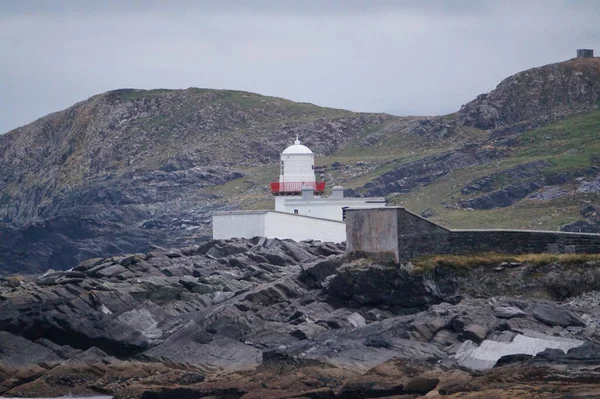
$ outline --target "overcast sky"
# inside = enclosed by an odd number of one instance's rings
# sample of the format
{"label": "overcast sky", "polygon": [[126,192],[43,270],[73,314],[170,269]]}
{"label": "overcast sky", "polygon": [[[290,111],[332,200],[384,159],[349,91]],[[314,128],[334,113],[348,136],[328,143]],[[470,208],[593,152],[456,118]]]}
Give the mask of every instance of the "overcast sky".
{"label": "overcast sky", "polygon": [[401,115],[432,115],[452,112],[479,94],[493,89],[503,78],[524,69],[573,58],[576,48],[594,48],[600,53],[600,0],[497,0],[431,0],[200,0],[194,1],[114,0],[94,1],[72,0],[0,0],[0,134],[52,112],[66,108],[95,94],[119,88],[176,88],[199,87],[244,90],[327,106],[362,111],[386,112]]}

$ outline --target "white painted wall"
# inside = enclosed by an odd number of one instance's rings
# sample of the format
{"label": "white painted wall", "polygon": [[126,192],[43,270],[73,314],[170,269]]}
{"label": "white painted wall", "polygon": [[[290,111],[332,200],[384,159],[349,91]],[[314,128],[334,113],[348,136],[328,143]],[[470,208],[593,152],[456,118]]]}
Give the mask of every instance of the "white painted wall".
{"label": "white painted wall", "polygon": [[246,212],[234,212],[220,213],[213,215],[213,239],[245,238],[251,238],[259,236],[265,236],[265,217],[266,211],[250,211]]}
{"label": "white painted wall", "polygon": [[315,182],[314,167],[314,154],[287,154],[281,153],[281,162],[280,183],[305,182]]}
{"label": "white painted wall", "polygon": [[286,205],[286,199],[289,198],[296,198],[300,200],[301,196],[275,196],[275,211],[281,212],[293,213],[293,209],[291,212],[289,211],[287,206]]}
{"label": "white painted wall", "polygon": [[309,239],[334,242],[341,242],[346,240],[346,228],[343,222],[321,219],[271,211],[238,211],[214,214],[213,219],[213,239],[250,238],[258,236],[283,239],[288,238],[298,241]]}
{"label": "white painted wall", "polygon": [[270,238],[290,238],[296,241],[311,239],[330,242],[343,242],[346,238],[346,230],[345,223],[336,221],[313,218],[290,214],[275,212],[268,212],[266,216],[266,236]]}
{"label": "white painted wall", "polygon": [[384,198],[330,198],[315,197],[311,200],[302,200],[301,196],[277,196],[275,199],[275,210],[281,212],[290,213],[294,214],[294,210],[298,210],[298,214],[307,216],[332,220],[342,221],[342,208],[347,207],[356,209],[375,208],[381,208],[386,206]]}

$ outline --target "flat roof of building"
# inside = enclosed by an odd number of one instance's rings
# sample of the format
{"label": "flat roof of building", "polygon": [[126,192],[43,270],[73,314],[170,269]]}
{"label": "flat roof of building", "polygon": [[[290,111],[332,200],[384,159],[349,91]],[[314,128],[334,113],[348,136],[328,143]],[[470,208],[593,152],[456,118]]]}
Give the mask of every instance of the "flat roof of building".
{"label": "flat roof of building", "polygon": [[213,213],[213,216],[223,216],[244,215],[259,214],[274,213],[279,214],[296,217],[305,218],[316,220],[320,220],[335,223],[345,224],[345,222],[331,219],[317,217],[311,216],[278,211],[272,210],[250,210],[246,211],[233,211],[217,212]]}

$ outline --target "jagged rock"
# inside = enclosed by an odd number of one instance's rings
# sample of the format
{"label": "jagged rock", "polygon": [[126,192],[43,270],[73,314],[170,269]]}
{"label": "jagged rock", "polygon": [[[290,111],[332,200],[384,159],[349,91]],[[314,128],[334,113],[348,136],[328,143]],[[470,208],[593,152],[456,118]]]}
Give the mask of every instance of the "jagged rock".
{"label": "jagged rock", "polygon": [[547,349],[537,354],[532,360],[533,361],[556,362],[566,364],[582,364],[597,365],[600,361],[600,344],[589,342],[585,342],[580,346],[569,349],[566,353],[561,350],[551,349]]}
{"label": "jagged rock", "polygon": [[557,119],[561,116],[592,109],[600,97],[600,86],[592,76],[596,75],[598,60],[594,59],[590,61],[574,59],[561,63],[552,64],[518,73],[504,80],[490,93],[480,95],[474,100],[462,106],[457,115],[460,123],[483,129],[493,129],[517,124],[521,122],[543,121],[549,119]]}
{"label": "jagged rock", "polygon": [[[308,367],[314,371],[338,368],[366,376],[362,383],[381,371],[366,372],[396,359],[410,361],[411,367],[395,368],[395,373],[406,372],[411,375],[393,377],[394,386],[405,385],[414,378],[438,379],[437,373],[411,371],[418,362],[429,362],[429,369],[440,367],[450,373],[460,366],[487,373],[502,356],[508,368],[524,362],[584,364],[577,351],[572,359],[557,360],[560,354],[553,351],[527,361],[519,354],[533,356],[547,348],[566,350],[582,345],[583,339],[598,341],[593,322],[599,315],[593,294],[580,296],[561,306],[533,298],[529,294],[552,296],[556,288],[547,278],[554,275],[568,289],[595,290],[593,274],[583,286],[580,273],[596,271],[600,264],[534,266],[527,263],[497,275],[488,268],[475,268],[461,272],[441,266],[433,272],[409,274],[407,268],[360,259],[351,260],[339,255],[323,256],[319,249],[332,244],[270,240],[234,240],[208,243],[195,254],[172,258],[139,256],[139,262],[123,266],[121,256],[95,266],[105,265],[95,273],[76,271],[80,284],[39,285],[27,278],[17,287],[0,286],[0,330],[24,340],[24,348],[38,348],[49,356],[48,362],[30,356],[26,367],[51,367],[77,386],[102,374],[115,375],[115,370],[128,370],[122,363],[142,359],[146,367],[158,364],[176,370],[201,370],[200,376],[216,370],[233,371],[251,368],[266,375],[253,381],[269,381],[279,373]],[[148,375],[142,386],[170,386],[186,382],[186,378],[131,370],[131,376]],[[537,321],[542,308],[553,317],[566,312],[589,325],[585,328],[571,320],[566,328]],[[9,389],[0,380],[0,391],[7,392],[23,384],[3,368],[4,355],[14,364],[13,352],[0,350],[0,377],[12,381]],[[206,250],[230,245],[253,249],[213,259],[201,253]],[[357,374],[312,387],[339,393]],[[134,275],[125,279],[100,274],[115,265]],[[270,264],[266,255],[279,253],[284,265]],[[46,274],[59,281],[74,272],[53,272]],[[31,369],[35,383],[45,387],[48,381]],[[295,245],[306,259],[298,261],[290,255]],[[97,386],[121,386],[122,382],[103,380]],[[373,386],[383,391],[391,386],[383,381]],[[458,382],[451,387],[474,388]],[[79,373],[78,381],[68,371]],[[173,276],[165,276],[164,270],[172,271]],[[306,386],[293,393],[306,391]]]}
{"label": "jagged rock", "polygon": [[51,341],[45,338],[40,338],[34,343],[44,346],[49,349],[57,355],[62,359],[69,359],[82,352],[82,351],[71,347],[67,345],[58,345]]}
{"label": "jagged rock", "polygon": [[525,317],[526,313],[520,309],[516,307],[508,306],[496,306],[498,307],[494,307],[494,315],[499,318],[504,319],[509,319],[515,317]]}
{"label": "jagged rock", "polygon": [[431,339],[431,343],[436,343],[444,347],[451,347],[459,343],[460,343],[459,338],[459,334],[447,329],[442,329],[435,334]]}
{"label": "jagged rock", "polygon": [[215,292],[213,298],[213,302],[214,304],[218,304],[225,301],[230,298],[233,297],[234,293],[230,292],[226,292],[219,291]]}
{"label": "jagged rock", "polygon": [[305,282],[315,286],[316,287],[320,287],[322,282],[328,277],[335,274],[336,270],[344,263],[344,256],[337,256],[317,263],[314,266],[304,269],[301,275],[302,280]]}
{"label": "jagged rock", "polygon": [[573,232],[589,233],[598,234],[600,233],[600,223],[596,221],[586,220],[579,220],[574,222],[566,224],[560,227],[560,231]]}
{"label": "jagged rock", "polygon": [[306,323],[300,325],[295,329],[290,332],[291,335],[301,340],[313,339],[319,334],[327,330],[326,328],[320,325],[313,323]]}
{"label": "jagged rock", "polygon": [[36,284],[41,286],[50,285],[56,285],[57,283],[57,279],[61,276],[58,274],[48,274],[50,275],[45,275],[40,277],[36,279]]}
{"label": "jagged rock", "polygon": [[114,265],[103,268],[99,270],[95,271],[95,274],[102,277],[112,277],[127,272],[126,268],[118,264]]}
{"label": "jagged rock", "polygon": [[413,339],[425,342],[429,342],[437,333],[449,323],[449,321],[441,317],[435,317],[422,320],[418,320],[410,324],[409,336]]}
{"label": "jagged rock", "polygon": [[364,185],[361,189],[362,195],[367,196],[384,196],[394,193],[404,193],[430,184],[437,179],[446,175],[454,169],[483,164],[502,158],[508,155],[507,151],[495,148],[482,148],[471,146],[467,146],[457,151],[451,152],[447,152],[437,155],[429,156],[414,162],[405,163],[384,174],[370,182]]}
{"label": "jagged rock", "polygon": [[120,265],[124,266],[126,267],[140,262],[143,259],[138,255],[130,255],[125,257],[120,261]]}
{"label": "jagged rock", "polygon": [[506,185],[511,182],[524,180],[525,179],[539,179],[543,176],[542,171],[552,166],[552,163],[545,160],[537,160],[535,161],[527,162],[480,178],[468,184],[461,189],[461,194],[471,194],[479,192],[491,192],[498,184]]}
{"label": "jagged rock", "polygon": [[359,314],[355,312],[348,316],[347,315],[347,319],[350,324],[354,327],[363,327],[366,325],[366,321],[364,317]]}
{"label": "jagged rock", "polygon": [[95,266],[96,266],[104,262],[104,258],[94,258],[81,262],[80,264],[73,268],[73,270],[77,271],[81,271],[83,272],[88,270]]}
{"label": "jagged rock", "polygon": [[489,331],[486,327],[476,324],[472,324],[463,330],[462,334],[463,334],[464,338],[476,342],[482,342],[486,338]]}
{"label": "jagged rock", "polygon": [[0,363],[5,366],[14,368],[18,367],[29,366],[44,362],[56,362],[62,360],[59,356],[51,350],[41,345],[37,344],[19,336],[4,331],[0,331]]}
{"label": "jagged rock", "polygon": [[408,381],[404,389],[408,394],[412,393],[422,395],[424,395],[436,388],[440,380],[436,378],[429,378],[417,377]]}
{"label": "jagged rock", "polygon": [[184,287],[192,292],[200,294],[209,294],[219,290],[222,288],[219,286],[211,285],[202,283],[197,280],[199,279],[189,276],[183,276],[179,281]]}
{"label": "jagged rock", "polygon": [[532,311],[534,318],[548,325],[565,327],[572,326],[584,326],[585,324],[576,316],[572,313],[555,305],[547,304],[539,304]]}
{"label": "jagged rock", "polygon": [[83,282],[84,279],[82,278],[74,278],[60,277],[62,278],[58,278],[55,283],[58,284],[78,284],[82,282]]}
{"label": "jagged rock", "polygon": [[99,264],[90,268],[86,271],[86,274],[93,276],[95,275],[102,270],[107,268],[114,265],[113,264],[112,262],[105,262],[100,264]]}
{"label": "jagged rock", "polygon": [[540,180],[538,181],[519,183],[507,186],[502,189],[483,196],[478,197],[471,199],[458,201],[459,206],[463,208],[478,209],[491,209],[501,207],[506,207],[512,205],[543,186],[544,182]]}
{"label": "jagged rock", "polygon": [[171,258],[178,258],[184,255],[180,252],[182,251],[177,249],[173,249],[171,250],[166,252],[165,255],[166,257]]}
{"label": "jagged rock", "polygon": [[[358,304],[383,304],[390,306],[407,307],[405,308],[424,306],[422,305],[437,303],[441,300],[442,292],[435,282],[425,275],[411,275],[406,271],[379,265],[373,265],[367,268],[348,266],[337,269],[336,273],[332,279],[328,282],[327,291],[332,296],[351,300]],[[375,291],[373,286],[378,287]]]}
{"label": "jagged rock", "polygon": [[407,393],[403,384],[384,386],[375,382],[354,382],[344,386],[335,398],[345,399],[360,398],[369,398],[388,397]]}

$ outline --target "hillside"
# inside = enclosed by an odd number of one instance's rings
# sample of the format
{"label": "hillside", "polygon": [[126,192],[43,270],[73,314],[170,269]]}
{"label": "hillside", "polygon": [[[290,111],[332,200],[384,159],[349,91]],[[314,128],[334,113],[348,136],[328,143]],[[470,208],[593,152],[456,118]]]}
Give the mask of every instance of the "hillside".
{"label": "hillside", "polygon": [[277,175],[278,154],[297,136],[314,151],[325,180],[345,185],[351,195],[386,195],[392,203],[405,205],[453,227],[531,227],[552,229],[582,219],[574,228],[596,229],[599,185],[600,132],[600,59],[571,60],[522,72],[501,82],[496,89],[463,106],[457,113],[438,117],[403,117],[349,112],[245,92],[201,89],[147,91],[126,89],[104,93],[0,136],[0,269],[4,272],[32,272],[50,268],[66,269],[89,257],[148,250],[150,245],[181,246],[201,241],[210,235],[210,216],[215,210],[272,207],[266,184]]}

